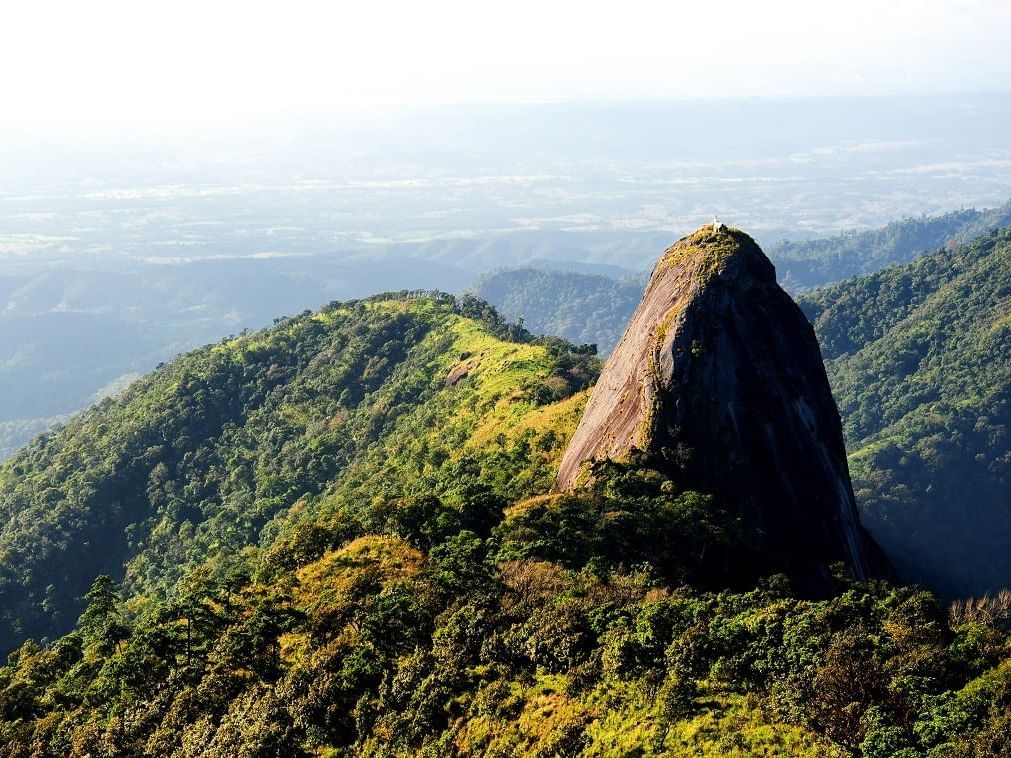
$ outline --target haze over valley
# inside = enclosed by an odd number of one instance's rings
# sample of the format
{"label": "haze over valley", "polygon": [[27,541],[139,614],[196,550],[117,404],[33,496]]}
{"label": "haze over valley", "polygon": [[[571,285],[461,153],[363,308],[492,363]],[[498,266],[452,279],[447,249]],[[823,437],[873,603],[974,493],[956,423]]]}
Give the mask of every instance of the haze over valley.
{"label": "haze over valley", "polygon": [[[126,135],[118,140],[38,136],[9,141],[0,151],[5,182],[0,197],[0,252],[32,261],[183,261],[211,257],[325,254],[342,260],[357,253],[445,258],[472,271],[523,262],[539,254],[560,258],[567,244],[584,252],[582,260],[620,265],[637,270],[648,268],[648,259],[615,243],[630,232],[683,233],[718,214],[752,230],[762,243],[877,227],[899,218],[996,205],[1008,198],[1011,156],[1004,125],[1011,114],[1011,97],[1004,94],[713,100],[648,103],[439,106],[309,113],[290,125],[270,117],[239,125],[236,133],[185,131],[170,139]],[[519,233],[532,234],[492,255],[481,246],[489,239]],[[557,240],[561,232],[586,234],[586,243]]]}

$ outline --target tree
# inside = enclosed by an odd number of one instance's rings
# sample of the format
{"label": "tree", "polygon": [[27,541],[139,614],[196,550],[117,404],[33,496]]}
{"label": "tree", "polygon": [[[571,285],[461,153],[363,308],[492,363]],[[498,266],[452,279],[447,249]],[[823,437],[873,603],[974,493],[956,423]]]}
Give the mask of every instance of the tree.
{"label": "tree", "polygon": [[122,621],[115,581],[109,576],[104,574],[96,577],[89,591],[84,597],[86,607],[79,620],[79,627],[84,636],[85,647],[93,650],[101,655],[107,656],[118,650],[120,643],[129,636],[129,629]]}

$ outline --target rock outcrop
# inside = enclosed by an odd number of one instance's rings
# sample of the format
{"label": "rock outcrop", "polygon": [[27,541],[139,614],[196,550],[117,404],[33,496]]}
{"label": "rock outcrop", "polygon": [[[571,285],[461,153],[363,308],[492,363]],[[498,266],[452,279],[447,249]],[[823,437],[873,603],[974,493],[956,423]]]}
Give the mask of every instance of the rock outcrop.
{"label": "rock outcrop", "polygon": [[798,307],[776,282],[774,267],[753,240],[742,231],[713,224],[702,228],[668,248],[655,266],[641,302],[606,365],[561,464],[556,487],[563,492],[581,487],[592,478],[593,462],[605,459],[635,463],[662,471],[684,488],[713,494],[721,506],[736,512],[750,537],[749,570],[788,573],[803,591],[818,593],[828,585],[830,564],[843,561],[857,578],[867,578],[883,559],[860,524],[850,481],[839,415],[830,391],[814,331]]}

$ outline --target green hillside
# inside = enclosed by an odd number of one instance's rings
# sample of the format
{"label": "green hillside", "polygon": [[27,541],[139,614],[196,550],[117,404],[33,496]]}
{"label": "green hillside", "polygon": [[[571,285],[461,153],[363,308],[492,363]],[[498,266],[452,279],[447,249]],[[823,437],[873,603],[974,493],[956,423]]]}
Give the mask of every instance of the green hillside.
{"label": "green hillside", "polygon": [[1007,496],[1011,473],[1011,230],[1005,229],[924,258],[813,294],[803,305],[816,325],[846,431],[855,486],[865,522],[907,580],[920,582],[950,595],[981,594],[1011,585],[1011,553],[1007,549],[1011,526],[1011,499]]}
{"label": "green hillside", "polygon": [[1001,206],[985,210],[965,209],[939,215],[897,220],[881,228],[821,239],[782,242],[769,248],[769,254],[775,263],[783,286],[792,292],[802,292],[853,277],[872,273],[888,266],[908,262],[923,254],[951,243],[965,242],[994,229],[1011,224],[1011,201]]}
{"label": "green hillside", "polygon": [[[882,264],[930,243],[935,251],[908,264],[847,281],[808,295],[802,303],[816,327],[844,423],[852,470],[865,521],[906,578],[954,596],[992,592],[1011,585],[1011,559],[1005,545],[1011,530],[1011,502],[1006,495],[1011,448],[1006,431],[1011,373],[1005,321],[1009,281],[1006,237],[992,234],[942,248],[940,242],[1006,218],[1007,206],[986,212],[966,211],[935,218],[901,221],[873,233],[793,245],[791,255]],[[605,278],[574,274],[517,271],[498,274],[481,293],[526,318],[526,324],[538,332],[550,326],[570,335],[588,324],[602,329],[594,337],[605,349],[614,343],[624,327],[622,313],[633,311],[638,297]],[[591,309],[608,314],[610,333],[587,315]],[[794,264],[776,260],[781,277]]]}
{"label": "green hillside", "polygon": [[295,313],[334,299],[348,299],[400,287],[433,287],[453,291],[465,288],[473,279],[470,273],[450,265],[407,258],[364,258],[318,255],[266,257],[233,257],[154,262],[116,257],[77,256],[59,266],[32,256],[7,257],[0,268],[0,382],[6,391],[0,397],[0,461],[5,460],[30,439],[63,417],[80,411],[117,386],[184,351],[242,329],[263,327],[279,314]]}
{"label": "green hillside", "polygon": [[557,334],[580,343],[596,344],[602,353],[610,353],[622,333],[642,295],[643,282],[634,278],[617,280],[607,275],[569,271],[523,268],[500,271],[486,276],[476,286],[477,296],[493,304],[508,320],[522,320],[535,333]]}
{"label": "green hillside", "polygon": [[[123,575],[129,593],[161,593],[208,554],[234,554],[246,546],[273,539],[297,513],[314,511],[361,485],[371,498],[390,502],[421,492],[443,496],[461,510],[487,498],[518,497],[545,489],[567,429],[578,421],[580,398],[571,396],[594,378],[597,363],[591,355],[557,339],[534,342],[523,330],[503,325],[482,303],[439,298],[406,297],[344,303],[280,322],[275,328],[193,352],[140,380],[114,400],[106,400],[21,452],[0,469],[0,590],[3,598],[0,645],[7,650],[26,636],[47,637],[70,629],[81,607],[79,600],[97,574]],[[360,481],[383,471],[381,487]]]}
{"label": "green hillside", "polygon": [[325,308],[184,356],[28,447],[1,468],[4,642],[18,646],[0,672],[0,755],[189,756],[561,755],[986,756],[1011,749],[1011,657],[1008,602],[998,601],[947,610],[925,591],[854,583],[840,572],[832,598],[797,600],[784,577],[754,578],[750,592],[722,591],[720,571],[746,528],[704,493],[684,492],[662,475],[630,465],[599,469],[593,487],[567,496],[548,493],[560,455],[579,417],[598,364],[589,351],[508,326],[480,300],[405,293]]}

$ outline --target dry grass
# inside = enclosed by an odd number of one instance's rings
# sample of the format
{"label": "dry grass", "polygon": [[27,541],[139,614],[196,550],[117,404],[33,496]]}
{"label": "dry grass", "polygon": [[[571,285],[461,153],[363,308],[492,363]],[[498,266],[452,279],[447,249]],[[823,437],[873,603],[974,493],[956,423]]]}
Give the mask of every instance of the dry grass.
{"label": "dry grass", "polygon": [[949,605],[949,625],[952,631],[968,623],[976,623],[1005,628],[1011,627],[1011,589],[1004,588],[995,595],[986,594],[978,598],[968,598],[956,600]]}

